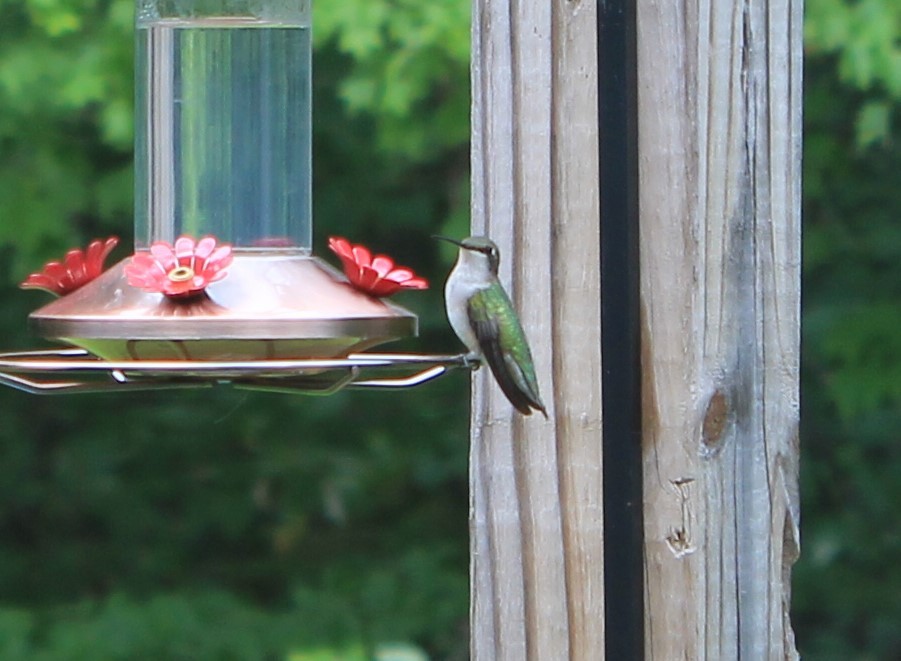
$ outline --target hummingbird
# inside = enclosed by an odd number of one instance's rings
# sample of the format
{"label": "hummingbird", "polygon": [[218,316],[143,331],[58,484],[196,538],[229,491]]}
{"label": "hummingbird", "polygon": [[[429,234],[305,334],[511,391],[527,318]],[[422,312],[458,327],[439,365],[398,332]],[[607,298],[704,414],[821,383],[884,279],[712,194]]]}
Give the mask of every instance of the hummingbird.
{"label": "hummingbird", "polygon": [[538,410],[547,418],[546,409],[540,397],[532,357],[526,337],[510,299],[498,278],[499,252],[496,244],[487,237],[473,236],[460,241],[442,236],[432,237],[459,246],[458,259],[446,282],[445,300],[448,319],[457,336],[469,350],[468,358],[484,358],[502,391],[514,407],[523,414],[530,415],[533,409]]}

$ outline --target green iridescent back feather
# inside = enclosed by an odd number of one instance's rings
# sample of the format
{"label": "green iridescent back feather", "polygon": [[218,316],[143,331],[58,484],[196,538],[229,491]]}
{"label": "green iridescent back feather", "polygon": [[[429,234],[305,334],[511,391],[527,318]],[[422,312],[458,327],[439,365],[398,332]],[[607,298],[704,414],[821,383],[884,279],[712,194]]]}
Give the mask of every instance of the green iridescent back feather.
{"label": "green iridescent back feather", "polygon": [[485,359],[505,395],[520,412],[529,414],[532,408],[539,410],[546,416],[545,407],[541,400],[532,357],[525,335],[506,292],[496,283],[490,287],[479,291],[470,298],[468,309],[470,321],[482,348]]}

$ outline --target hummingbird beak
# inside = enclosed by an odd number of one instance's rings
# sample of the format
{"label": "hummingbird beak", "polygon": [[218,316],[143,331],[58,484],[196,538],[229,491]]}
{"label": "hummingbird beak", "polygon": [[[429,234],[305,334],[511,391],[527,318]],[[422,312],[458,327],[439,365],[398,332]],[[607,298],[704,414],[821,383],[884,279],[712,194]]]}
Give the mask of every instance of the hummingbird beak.
{"label": "hummingbird beak", "polygon": [[444,241],[455,245],[459,247],[463,247],[463,243],[455,239],[438,235],[432,235],[431,238],[434,239]]}

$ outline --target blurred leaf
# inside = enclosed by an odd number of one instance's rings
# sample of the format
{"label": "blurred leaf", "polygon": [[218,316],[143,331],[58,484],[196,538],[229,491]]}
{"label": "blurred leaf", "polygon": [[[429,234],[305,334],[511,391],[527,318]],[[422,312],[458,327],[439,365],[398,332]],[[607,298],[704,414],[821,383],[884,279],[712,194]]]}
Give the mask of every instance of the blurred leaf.
{"label": "blurred leaf", "polygon": [[35,627],[35,616],[30,612],[23,609],[0,609],[0,657],[7,661],[16,661],[28,659],[31,646],[31,640]]}
{"label": "blurred leaf", "polygon": [[879,143],[887,147],[890,136],[891,105],[885,102],[868,102],[862,106],[858,113],[856,125],[857,144],[862,147],[867,147]]}

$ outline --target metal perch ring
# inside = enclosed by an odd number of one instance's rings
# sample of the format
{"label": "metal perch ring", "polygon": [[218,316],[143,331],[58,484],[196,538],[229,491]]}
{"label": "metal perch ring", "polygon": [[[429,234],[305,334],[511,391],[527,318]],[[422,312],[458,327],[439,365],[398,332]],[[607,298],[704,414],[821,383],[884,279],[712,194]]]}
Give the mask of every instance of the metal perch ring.
{"label": "metal perch ring", "polygon": [[393,389],[413,387],[434,380],[454,368],[476,369],[479,363],[464,354],[448,355],[371,353],[351,354],[344,358],[223,361],[162,360],[116,361],[101,360],[81,348],[57,349],[0,353],[0,384],[33,394],[93,393],[209,387],[227,383],[240,388],[278,392],[326,395],[345,389]]}

